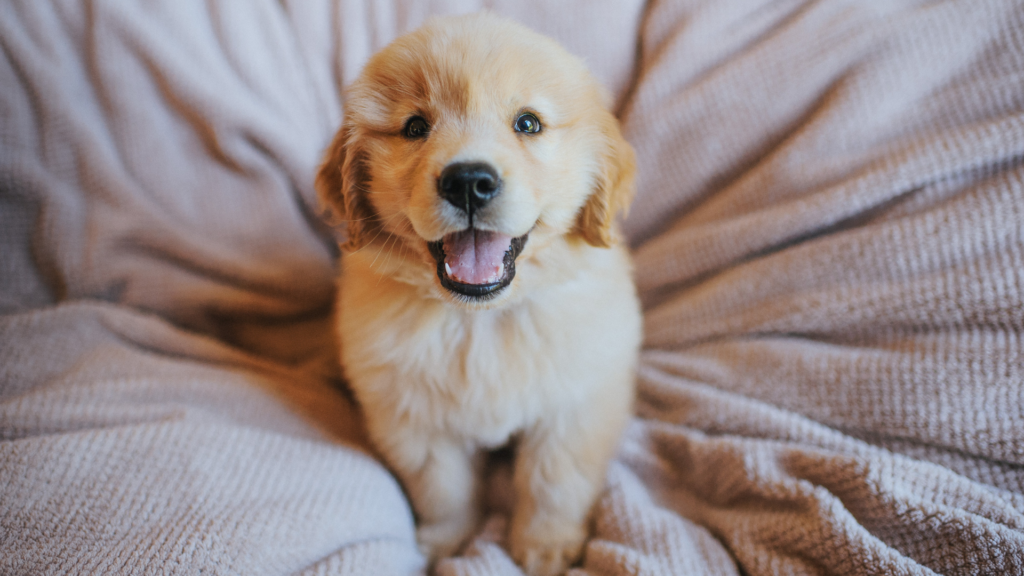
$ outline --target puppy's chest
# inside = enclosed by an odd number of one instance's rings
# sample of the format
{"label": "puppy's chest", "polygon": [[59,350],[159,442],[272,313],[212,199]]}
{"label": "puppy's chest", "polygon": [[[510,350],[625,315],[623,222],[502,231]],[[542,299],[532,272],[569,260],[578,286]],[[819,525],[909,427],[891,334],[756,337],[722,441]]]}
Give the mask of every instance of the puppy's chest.
{"label": "puppy's chest", "polygon": [[371,331],[359,343],[346,341],[346,365],[358,393],[386,410],[392,410],[401,421],[414,423],[427,429],[439,429],[488,445],[500,445],[512,434],[561,404],[573,401],[577,354],[568,327],[546,322],[526,304],[513,310],[453,312],[440,306],[434,309],[408,308],[401,313],[374,323]]}

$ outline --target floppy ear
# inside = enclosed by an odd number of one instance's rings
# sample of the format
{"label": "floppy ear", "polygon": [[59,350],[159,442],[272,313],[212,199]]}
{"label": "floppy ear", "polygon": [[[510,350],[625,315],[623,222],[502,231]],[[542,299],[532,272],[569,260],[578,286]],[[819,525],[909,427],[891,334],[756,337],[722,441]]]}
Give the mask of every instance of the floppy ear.
{"label": "floppy ear", "polygon": [[578,215],[574,231],[594,247],[610,247],[618,240],[614,230],[614,221],[618,212],[626,213],[635,193],[635,155],[631,146],[622,136],[616,119],[610,114],[606,114],[600,128],[602,137],[598,163],[595,175],[594,189]]}
{"label": "floppy ear", "polygon": [[375,221],[375,214],[366,196],[369,181],[364,154],[358,147],[352,134],[352,127],[346,122],[336,135],[326,154],[315,181],[319,202],[325,213],[328,223],[334,226],[346,225],[347,241],[341,245],[342,249],[350,251],[357,250],[367,243],[371,229]]}

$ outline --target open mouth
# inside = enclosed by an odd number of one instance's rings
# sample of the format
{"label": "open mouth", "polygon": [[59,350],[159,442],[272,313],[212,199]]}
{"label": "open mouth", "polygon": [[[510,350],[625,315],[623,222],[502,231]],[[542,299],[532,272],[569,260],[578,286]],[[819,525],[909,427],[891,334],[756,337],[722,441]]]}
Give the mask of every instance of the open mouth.
{"label": "open mouth", "polygon": [[449,234],[437,241],[428,243],[428,249],[437,262],[437,274],[443,287],[454,293],[475,299],[486,299],[494,296],[511,283],[515,275],[515,261],[525,245],[528,234],[513,238],[508,235],[495,232],[469,228],[460,232]]}

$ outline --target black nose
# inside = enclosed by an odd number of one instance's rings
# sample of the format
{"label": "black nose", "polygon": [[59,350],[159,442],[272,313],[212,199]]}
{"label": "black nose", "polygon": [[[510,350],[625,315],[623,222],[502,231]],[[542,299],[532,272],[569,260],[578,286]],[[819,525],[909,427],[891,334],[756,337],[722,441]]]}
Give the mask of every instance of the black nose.
{"label": "black nose", "polygon": [[474,163],[455,163],[448,166],[443,170],[438,181],[439,194],[451,204],[471,214],[474,211],[483,207],[500,192],[500,182],[496,169],[489,164],[480,162]]}

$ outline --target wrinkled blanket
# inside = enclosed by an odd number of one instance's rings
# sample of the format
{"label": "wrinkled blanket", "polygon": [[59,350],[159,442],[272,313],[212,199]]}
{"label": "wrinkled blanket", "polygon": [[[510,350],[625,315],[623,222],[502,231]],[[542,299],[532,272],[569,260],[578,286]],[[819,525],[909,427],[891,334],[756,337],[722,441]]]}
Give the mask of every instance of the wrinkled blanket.
{"label": "wrinkled blanket", "polygon": [[[585,60],[608,88],[639,161],[638,197],[626,222],[645,314],[645,342],[638,377],[638,407],[594,515],[584,559],[572,574],[1024,574],[1024,5],[1014,0],[903,1],[709,0],[593,1],[203,0],[11,0],[0,9],[0,574],[409,574],[423,569],[406,496],[365,441],[358,411],[339,378],[330,326],[336,235],[320,222],[311,182],[322,150],[340,123],[344,89],[371,53],[432,15],[490,8],[555,37]],[[436,567],[441,575],[520,574],[501,546],[505,517],[499,502],[466,550]]]}

